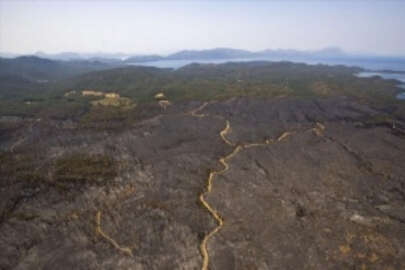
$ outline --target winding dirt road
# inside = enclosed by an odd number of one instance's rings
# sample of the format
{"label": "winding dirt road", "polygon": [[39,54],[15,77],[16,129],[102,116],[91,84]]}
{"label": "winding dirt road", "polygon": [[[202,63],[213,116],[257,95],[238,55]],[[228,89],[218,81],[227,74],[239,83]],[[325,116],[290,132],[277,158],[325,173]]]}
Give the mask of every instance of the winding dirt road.
{"label": "winding dirt road", "polygon": [[101,211],[98,211],[96,215],[96,234],[98,234],[100,235],[115,248],[121,252],[131,257],[133,257],[132,249],[128,247],[122,247],[113,239],[104,232],[101,227]]}
{"label": "winding dirt road", "polygon": [[[230,168],[228,161],[245,149],[256,147],[261,147],[270,145],[279,142],[296,133],[295,131],[288,131],[284,132],[276,139],[267,139],[262,142],[246,143],[236,144],[226,137],[231,131],[231,125],[229,121],[220,116],[212,116],[204,113],[200,113],[204,108],[211,103],[206,102],[185,114],[190,116],[199,118],[208,117],[212,117],[219,118],[225,121],[225,128],[218,133],[224,143],[234,148],[229,154],[223,157],[219,158],[218,162],[222,165],[223,168],[219,170],[211,170],[206,181],[206,187],[204,191],[199,194],[199,200],[202,205],[211,215],[217,223],[217,226],[207,234],[204,237],[200,245],[200,250],[203,260],[201,268],[203,270],[208,270],[210,258],[207,246],[208,242],[224,225],[224,219],[220,216],[222,215],[208,203],[205,198],[212,190],[213,183],[215,176],[223,174],[229,170]],[[104,232],[101,227],[101,211],[96,212],[96,233],[102,237],[116,249],[121,252],[131,257],[133,257],[132,249],[128,247],[122,247],[113,239]],[[317,136],[321,136],[325,128],[322,124],[316,122],[316,126],[305,131],[313,131]]]}
{"label": "winding dirt road", "polygon": [[[210,259],[209,254],[207,247],[208,242],[224,225],[224,220],[221,216],[205,199],[206,195],[211,192],[212,188],[213,181],[216,175],[222,174],[229,170],[229,164],[226,162],[234,157],[244,149],[253,147],[266,146],[276,142],[279,142],[285,139],[295,132],[285,132],[280,135],[276,140],[268,140],[268,139],[263,142],[253,143],[244,143],[236,145],[225,136],[231,131],[231,125],[229,120],[225,120],[226,124],[224,129],[220,131],[219,135],[225,144],[234,147],[233,151],[227,155],[220,158],[218,162],[222,164],[223,169],[215,171],[210,171],[206,183],[206,189],[199,195],[199,199],[203,207],[207,209],[207,210],[217,222],[217,226],[204,237],[200,245],[200,251],[202,255],[203,259],[202,270],[208,270],[209,262]],[[210,115],[198,113],[206,107],[209,103],[206,102],[196,109],[190,112],[189,115],[200,118],[205,117]],[[318,136],[318,132],[321,132],[320,127],[324,128],[323,126],[317,123],[317,127],[309,129],[314,131]]]}

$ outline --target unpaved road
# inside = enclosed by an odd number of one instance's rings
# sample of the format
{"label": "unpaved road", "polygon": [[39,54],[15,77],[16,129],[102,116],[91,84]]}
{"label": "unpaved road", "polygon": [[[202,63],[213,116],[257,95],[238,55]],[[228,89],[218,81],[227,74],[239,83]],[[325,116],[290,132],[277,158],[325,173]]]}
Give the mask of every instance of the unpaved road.
{"label": "unpaved road", "polygon": [[[43,120],[30,127],[30,122],[16,129],[5,130],[1,140],[0,232],[0,269],[267,269],[405,269],[405,171],[405,140],[402,134],[388,125],[372,125],[370,119],[381,113],[363,104],[359,104],[346,98],[310,99],[281,98],[277,99],[235,98],[211,103],[193,102],[171,106],[160,115],[120,129],[99,130],[83,128],[73,121]],[[79,162],[73,163],[80,167],[71,169],[75,177],[61,179],[59,164],[64,165],[71,156],[101,167],[94,171]],[[113,165],[101,158],[94,160],[85,156],[112,158]],[[69,175],[69,168],[62,172]]]}

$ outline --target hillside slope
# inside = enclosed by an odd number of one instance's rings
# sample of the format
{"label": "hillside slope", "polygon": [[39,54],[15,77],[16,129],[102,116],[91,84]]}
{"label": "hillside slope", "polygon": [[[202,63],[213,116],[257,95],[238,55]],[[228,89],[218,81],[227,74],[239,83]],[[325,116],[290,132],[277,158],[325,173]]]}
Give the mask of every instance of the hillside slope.
{"label": "hillside slope", "polygon": [[0,167],[1,182],[0,227],[0,268],[5,269],[215,269],[401,269],[405,267],[403,241],[405,234],[405,177],[403,167],[405,156],[403,122],[398,122],[395,128],[391,125],[376,125],[370,120],[383,112],[344,97],[308,99],[243,97],[208,103],[188,102],[176,104],[152,117],[114,129],[103,130],[84,128],[76,121],[2,119]]}

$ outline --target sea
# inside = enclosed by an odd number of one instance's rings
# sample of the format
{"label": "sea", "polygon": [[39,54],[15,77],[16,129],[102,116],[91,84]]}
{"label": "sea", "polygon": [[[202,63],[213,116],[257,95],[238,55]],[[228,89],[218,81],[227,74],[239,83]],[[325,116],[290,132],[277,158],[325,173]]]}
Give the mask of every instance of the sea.
{"label": "sea", "polygon": [[375,72],[369,71],[371,72],[361,72],[357,74],[356,75],[356,76],[361,77],[368,77],[379,76],[386,79],[394,79],[400,82],[397,86],[402,89],[404,89],[404,91],[399,93],[396,97],[397,99],[401,100],[405,100],[405,73],[397,73],[379,72]]}

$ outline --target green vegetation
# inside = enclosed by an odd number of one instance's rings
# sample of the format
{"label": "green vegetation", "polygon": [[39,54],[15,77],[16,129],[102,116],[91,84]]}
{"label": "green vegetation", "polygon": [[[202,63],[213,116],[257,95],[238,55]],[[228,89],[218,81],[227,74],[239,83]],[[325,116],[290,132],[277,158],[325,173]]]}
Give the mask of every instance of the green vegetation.
{"label": "green vegetation", "polygon": [[[110,122],[116,122],[127,123],[137,119],[139,114],[145,114],[142,109],[151,108],[156,109],[153,105],[157,102],[153,96],[162,91],[170,102],[174,103],[189,100],[204,100],[223,99],[235,96],[249,96],[272,97],[293,96],[306,98],[336,96],[348,96],[364,102],[379,106],[389,105],[395,107],[393,114],[404,118],[404,102],[395,99],[398,89],[395,80],[385,80],[379,77],[365,78],[359,78],[354,75],[360,68],[340,66],[314,65],[299,64],[287,62],[250,62],[246,63],[229,63],[216,65],[210,64],[192,64],[176,70],[133,66],[92,72],[48,83],[38,83],[16,78],[8,78],[7,88],[0,87],[0,115],[14,115],[28,117],[38,117],[58,119],[77,119],[86,127],[111,127]],[[100,97],[81,95],[82,90],[93,90],[105,93],[112,92],[120,94],[122,102],[113,103],[117,106],[102,106],[111,104]],[[133,108],[127,104],[136,104],[136,108]],[[65,95],[74,90],[74,94]]]}

